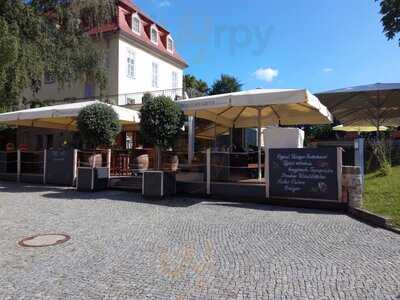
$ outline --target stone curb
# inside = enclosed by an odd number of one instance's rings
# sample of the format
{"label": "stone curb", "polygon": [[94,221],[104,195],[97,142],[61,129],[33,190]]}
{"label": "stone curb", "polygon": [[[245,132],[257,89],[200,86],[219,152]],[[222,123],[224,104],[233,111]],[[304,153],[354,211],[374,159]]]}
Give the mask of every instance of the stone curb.
{"label": "stone curb", "polygon": [[391,231],[400,234],[400,229],[395,227],[392,223],[392,219],[387,217],[381,216],[363,209],[359,208],[355,208],[349,207],[348,212],[350,216],[355,218],[366,223]]}

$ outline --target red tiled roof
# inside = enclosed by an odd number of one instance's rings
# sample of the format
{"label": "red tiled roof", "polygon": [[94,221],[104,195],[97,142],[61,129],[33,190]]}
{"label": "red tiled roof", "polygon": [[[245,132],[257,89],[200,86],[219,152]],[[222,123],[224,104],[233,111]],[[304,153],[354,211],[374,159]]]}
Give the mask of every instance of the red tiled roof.
{"label": "red tiled roof", "polygon": [[[167,38],[170,33],[162,26],[153,21],[150,17],[145,14],[134,4],[129,0],[119,0],[116,22],[105,25],[100,28],[93,29],[88,33],[93,34],[119,31],[123,33],[134,40],[166,57],[171,59],[184,67],[188,66],[184,59],[177,53],[176,48],[172,53],[167,50]],[[140,36],[131,30],[131,18],[134,13],[138,14],[141,20]],[[157,45],[152,42],[150,38],[150,29],[153,24],[157,27],[159,34],[159,41]]]}

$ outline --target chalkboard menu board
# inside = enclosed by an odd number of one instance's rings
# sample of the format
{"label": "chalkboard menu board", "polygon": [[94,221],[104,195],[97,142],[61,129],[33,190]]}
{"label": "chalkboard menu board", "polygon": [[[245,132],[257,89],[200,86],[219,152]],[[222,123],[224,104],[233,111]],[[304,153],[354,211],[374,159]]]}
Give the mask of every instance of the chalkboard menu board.
{"label": "chalkboard menu board", "polygon": [[338,162],[341,163],[341,159],[338,155],[342,153],[335,148],[317,148],[313,149],[269,149],[269,197],[274,198],[296,198],[307,199],[330,200],[339,200]]}
{"label": "chalkboard menu board", "polygon": [[47,155],[46,182],[49,184],[59,185],[63,185],[68,186],[72,184],[73,178],[74,155],[73,150],[48,150]]}

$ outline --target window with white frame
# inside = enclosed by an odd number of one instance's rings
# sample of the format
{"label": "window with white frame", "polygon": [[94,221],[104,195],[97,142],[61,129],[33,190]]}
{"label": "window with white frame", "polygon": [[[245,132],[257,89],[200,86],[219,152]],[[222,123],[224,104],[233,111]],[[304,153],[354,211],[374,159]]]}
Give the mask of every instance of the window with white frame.
{"label": "window with white frame", "polygon": [[139,16],[136,14],[135,13],[132,17],[132,31],[138,34],[140,34],[140,24],[141,22]]}
{"label": "window with white frame", "polygon": [[154,44],[158,44],[158,31],[156,27],[154,26],[152,26],[151,29],[151,40]]}
{"label": "window with white frame", "polygon": [[168,51],[173,52],[174,47],[174,43],[172,38],[169,36],[167,39],[167,49]]}
{"label": "window with white frame", "polygon": [[159,86],[159,67],[157,63],[153,62],[152,65],[152,87],[154,88],[158,88]]}
{"label": "window with white frame", "polygon": [[178,76],[177,72],[173,71],[172,74],[172,87],[173,89],[177,89],[178,87]]}
{"label": "window with white frame", "polygon": [[127,77],[131,79],[135,79],[136,75],[136,66],[135,53],[130,49],[128,49],[127,52]]}

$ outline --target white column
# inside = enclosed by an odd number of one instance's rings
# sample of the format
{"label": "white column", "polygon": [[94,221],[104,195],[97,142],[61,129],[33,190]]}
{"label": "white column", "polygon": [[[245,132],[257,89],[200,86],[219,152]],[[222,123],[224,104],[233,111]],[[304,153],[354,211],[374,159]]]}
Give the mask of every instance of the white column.
{"label": "white column", "polygon": [[261,138],[261,109],[258,109],[258,127],[257,131],[258,139],[258,180],[261,181],[262,179],[262,166],[261,168],[262,161],[262,157]]}
{"label": "white column", "polygon": [[265,148],[265,165],[264,167],[265,171],[265,175],[266,193],[266,198],[269,198],[270,194],[270,180],[269,163],[269,148]]}
{"label": "white column", "polygon": [[211,193],[211,150],[209,147],[206,152],[206,171],[207,189],[207,195],[210,195]]}
{"label": "white column", "polygon": [[73,158],[73,175],[72,186],[74,186],[76,184],[77,187],[77,172],[78,156],[78,150],[76,149],[74,149]]}
{"label": "white column", "polygon": [[337,148],[337,170],[338,188],[338,196],[339,202],[342,202],[343,200],[342,186],[343,176],[343,149],[341,148]]}
{"label": "white column", "polygon": [[44,149],[43,152],[43,184],[46,184],[46,176],[47,160],[47,149]]}
{"label": "white column", "polygon": [[188,119],[188,162],[190,166],[194,157],[195,147],[195,117],[191,116],[189,116]]}
{"label": "white column", "polygon": [[107,162],[108,174],[108,178],[112,177],[111,176],[111,153],[112,155],[111,151],[113,150],[109,149],[107,151]]}
{"label": "white column", "polygon": [[95,178],[94,180],[95,173],[95,169],[92,165],[91,172],[91,176],[92,174],[91,179],[91,191],[95,190],[94,189],[94,182]]}
{"label": "white column", "polygon": [[360,167],[362,180],[363,180],[364,183],[364,145],[365,141],[364,138],[358,138],[354,140],[355,156],[355,166],[356,166]]}
{"label": "white column", "polygon": [[20,182],[21,170],[21,151],[19,148],[17,151],[17,181]]}

